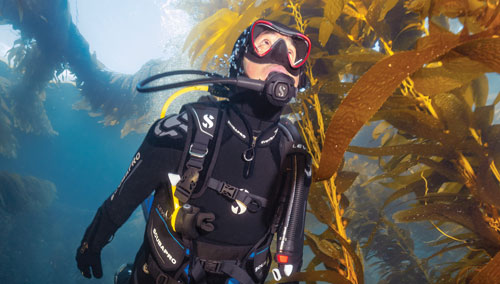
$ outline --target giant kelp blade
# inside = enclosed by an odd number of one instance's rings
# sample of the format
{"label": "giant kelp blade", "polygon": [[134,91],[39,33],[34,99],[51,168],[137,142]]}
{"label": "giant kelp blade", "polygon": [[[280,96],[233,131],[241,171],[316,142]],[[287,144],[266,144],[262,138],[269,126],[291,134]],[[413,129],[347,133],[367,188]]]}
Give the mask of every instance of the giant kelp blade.
{"label": "giant kelp blade", "polygon": [[327,130],[326,136],[319,167],[315,173],[315,180],[323,180],[329,178],[338,169],[344,153],[353,137],[359,130],[377,111],[403,80],[416,71],[424,64],[436,59],[459,45],[489,37],[492,31],[488,31],[482,34],[478,34],[472,37],[461,37],[447,33],[438,33],[428,37],[425,46],[418,50],[400,52],[382,60],[370,68],[356,83],[335,113]]}
{"label": "giant kelp blade", "polygon": [[351,258],[354,263],[354,268],[358,282],[359,284],[363,284],[364,282],[363,265],[359,257],[354,249],[351,245],[345,238],[341,236],[332,224],[328,224],[332,230],[328,230],[334,234],[333,238],[341,244],[347,251]]}
{"label": "giant kelp blade", "polygon": [[392,217],[398,222],[411,222],[433,220],[445,221],[458,223],[469,229],[474,229],[474,220],[470,214],[466,203],[462,202],[460,203],[449,204],[439,203],[423,205],[419,205],[413,208],[396,212]]}
{"label": "giant kelp blade", "polygon": [[[186,41],[186,44],[190,43],[192,36],[200,36],[199,40],[195,41],[194,45],[191,46],[190,51],[192,60],[199,57],[206,49],[212,47],[215,42],[219,42],[223,45],[226,43],[222,40],[227,29],[232,26],[231,24],[234,19],[238,17],[237,13],[233,12],[228,9],[221,9],[215,14],[211,17],[206,19],[198,25],[196,29],[191,32]],[[196,30],[199,33],[195,33]]]}
{"label": "giant kelp blade", "polygon": [[451,203],[435,203],[424,205],[418,205],[413,208],[396,212],[392,217],[398,222],[412,222],[434,220],[457,223],[470,230],[478,236],[489,246],[496,248],[500,247],[500,235],[491,227],[485,221],[481,212],[477,207],[477,202],[472,200],[462,201],[464,200]]}
{"label": "giant kelp blade", "polygon": [[467,246],[469,246],[470,245],[466,243],[462,243],[460,244],[455,245],[447,247],[446,247],[433,254],[426,258],[424,259],[427,261],[437,256],[441,256],[442,254],[456,249],[463,248]]}
{"label": "giant kelp blade", "polygon": [[493,105],[495,105],[499,103],[500,101],[500,92],[499,92],[496,97],[494,101],[493,100]]}
{"label": "giant kelp blade", "polygon": [[307,271],[314,271],[314,268],[322,263],[322,262],[316,255],[309,263],[305,269]]}
{"label": "giant kelp blade", "polygon": [[331,241],[316,235],[310,232],[306,231],[305,232],[306,239],[308,244],[315,256],[319,258],[324,264],[327,268],[334,269],[339,267],[339,259],[343,258],[342,246],[338,245],[334,245]]}
{"label": "giant kelp blade", "polygon": [[471,89],[474,100],[475,105],[479,107],[487,105],[486,104],[488,99],[489,93],[489,81],[485,74],[479,77],[471,82]]}
{"label": "giant kelp blade", "polygon": [[323,19],[323,20],[321,23],[319,30],[319,35],[318,39],[321,45],[324,47],[328,41],[333,31],[334,27],[335,26],[326,19]]}
{"label": "giant kelp blade", "polygon": [[487,38],[474,41],[464,44],[454,50],[472,59],[473,60],[478,61],[484,64],[490,68],[495,72],[500,73],[500,37],[494,38]]}
{"label": "giant kelp blade", "polygon": [[337,176],[335,180],[335,185],[337,190],[337,194],[340,194],[346,191],[352,185],[359,174],[359,173],[356,172],[340,171]]}
{"label": "giant kelp blade", "polygon": [[383,156],[404,155],[408,155],[410,154],[422,156],[445,156],[450,154],[448,149],[438,144],[432,144],[406,144],[402,145],[388,146],[372,148],[356,146],[349,146],[346,151],[350,152],[370,156]]}
{"label": "giant kelp blade", "polygon": [[321,23],[319,30],[319,41],[322,46],[325,46],[329,39],[335,27],[337,18],[339,17],[343,10],[344,6],[347,2],[346,0],[340,0],[338,1],[327,1],[324,10],[324,16]]}
{"label": "giant kelp blade", "polygon": [[418,160],[414,159],[409,161],[399,163],[396,167],[391,170],[389,170],[385,173],[380,175],[375,176],[371,178],[362,184],[362,186],[365,186],[375,181],[386,178],[394,178],[418,164]]}
{"label": "giant kelp blade", "polygon": [[326,196],[326,194],[323,187],[319,187],[317,184],[313,183],[311,186],[308,197],[308,203],[311,205],[310,208],[311,211],[318,220],[320,222],[325,224],[329,224],[332,222],[332,218],[331,214],[332,210],[328,204],[322,196]]}
{"label": "giant kelp blade", "polygon": [[371,49],[362,48],[358,47],[351,47],[343,52],[343,50],[339,51],[339,54],[335,55],[326,55],[322,54],[312,55],[311,54],[312,58],[316,58],[324,60],[329,60],[333,62],[336,61],[344,62],[348,63],[357,62],[370,63],[374,63],[380,60],[386,56],[381,53],[375,51]]}
{"label": "giant kelp blade", "polygon": [[480,62],[468,58],[464,56],[458,56],[460,57],[455,57],[446,61],[443,60],[443,66],[431,68],[422,68],[413,75],[411,76],[414,81],[417,90],[427,95],[431,95],[448,92],[461,86],[484,74],[486,72],[491,72],[492,69]]}
{"label": "giant kelp blade", "polygon": [[444,132],[443,124],[437,119],[430,115],[420,111],[405,109],[397,109],[399,110],[380,111],[379,115],[398,129],[414,135],[418,137],[430,139],[436,141],[441,141],[446,139]]}
{"label": "giant kelp blade", "polygon": [[389,204],[398,199],[406,195],[410,194],[414,192],[414,187],[412,186],[408,186],[400,189],[391,194],[385,201],[381,209],[382,212]]}
{"label": "giant kelp blade", "polygon": [[[357,82],[350,91],[335,113],[328,128],[322,153],[319,168],[316,173],[315,178],[321,180],[329,178],[337,169],[348,145],[354,136],[362,126],[382,105],[385,101],[406,77],[417,70],[425,63],[436,57],[436,53],[442,54],[448,50],[442,50],[441,44],[438,46],[432,46],[420,52],[410,51],[398,53],[390,57],[383,59],[368,70]],[[452,42],[454,43],[458,41],[457,37],[445,35],[443,40]]]}
{"label": "giant kelp blade", "polygon": [[464,140],[469,133],[469,129],[472,115],[469,107],[463,98],[450,93],[442,93],[432,96],[432,104],[436,111],[440,120],[444,126],[449,131],[451,138],[455,140],[455,142],[460,142]]}
{"label": "giant kelp blade", "polygon": [[436,172],[442,176],[446,177],[449,181],[459,182],[460,183],[464,183],[466,182],[462,175],[459,174],[453,164],[446,160],[443,160],[439,162],[437,162],[429,158],[427,158],[421,157],[420,159],[419,157],[419,162],[423,165],[425,165],[432,169]]}
{"label": "giant kelp blade", "polygon": [[500,252],[499,252],[489,261],[487,265],[480,270],[474,277],[471,282],[471,284],[493,283],[490,281],[495,281],[500,279]]}
{"label": "giant kelp blade", "polygon": [[485,138],[489,146],[488,146],[490,150],[492,153],[492,157],[497,169],[500,169],[500,124],[496,124],[489,127]]}
{"label": "giant kelp blade", "polygon": [[492,123],[494,118],[494,112],[495,110],[494,105],[489,105],[487,106],[477,107],[474,111],[474,127],[483,131],[485,134],[487,130]]}

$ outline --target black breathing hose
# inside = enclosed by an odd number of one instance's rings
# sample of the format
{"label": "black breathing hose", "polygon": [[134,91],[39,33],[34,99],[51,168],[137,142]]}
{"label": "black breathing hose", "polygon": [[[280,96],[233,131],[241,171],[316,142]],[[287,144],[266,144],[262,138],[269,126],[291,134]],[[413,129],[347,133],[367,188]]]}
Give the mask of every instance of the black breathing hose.
{"label": "black breathing hose", "polygon": [[[264,81],[250,79],[245,77],[240,77],[234,78],[224,77],[218,74],[197,70],[176,70],[157,74],[143,80],[137,84],[136,89],[139,92],[156,92],[175,88],[205,84],[228,84],[253,90],[260,92],[264,90],[265,85]],[[173,83],[149,87],[146,87],[147,84],[159,79],[176,75],[196,75],[205,76],[209,78],[204,78]]]}

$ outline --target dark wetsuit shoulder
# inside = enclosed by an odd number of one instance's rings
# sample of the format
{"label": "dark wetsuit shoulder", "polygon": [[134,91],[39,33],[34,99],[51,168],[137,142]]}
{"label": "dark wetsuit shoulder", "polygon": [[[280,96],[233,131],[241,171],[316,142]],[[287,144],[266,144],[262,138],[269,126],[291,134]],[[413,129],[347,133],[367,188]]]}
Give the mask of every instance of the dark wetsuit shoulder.
{"label": "dark wetsuit shoulder", "polygon": [[183,153],[188,130],[186,120],[184,122],[185,112],[177,115],[173,115],[157,120],[150,128],[143,142],[133,157],[131,162],[124,175],[116,191],[105,201],[105,205],[112,220],[118,225],[123,224],[137,206],[155,190],[168,183],[168,173],[176,173]]}
{"label": "dark wetsuit shoulder", "polygon": [[186,140],[188,129],[188,115],[186,112],[182,112],[179,114],[171,115],[164,118],[158,120],[153,124],[149,130],[145,140],[146,142],[155,147],[167,147],[183,151]]}

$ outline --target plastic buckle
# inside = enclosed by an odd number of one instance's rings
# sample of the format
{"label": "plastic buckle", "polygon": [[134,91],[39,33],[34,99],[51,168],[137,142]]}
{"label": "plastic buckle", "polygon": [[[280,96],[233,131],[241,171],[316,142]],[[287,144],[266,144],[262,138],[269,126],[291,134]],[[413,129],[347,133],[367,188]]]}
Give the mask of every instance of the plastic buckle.
{"label": "plastic buckle", "polygon": [[216,273],[220,272],[221,262],[212,260],[203,260],[202,263],[204,270],[208,272]]}
{"label": "plastic buckle", "polygon": [[165,274],[161,273],[156,279],[155,284],[168,284],[169,280],[169,277]]}
{"label": "plastic buckle", "polygon": [[194,189],[199,178],[199,173],[197,169],[189,167],[183,175],[176,187],[175,194],[175,195],[181,202],[186,203],[189,199]]}
{"label": "plastic buckle", "polygon": [[205,152],[203,153],[197,153],[193,151],[193,145],[195,144],[191,144],[189,150],[189,154],[194,157],[202,159],[203,158],[208,154],[208,148],[205,148]]}
{"label": "plastic buckle", "polygon": [[234,199],[235,196],[237,191],[240,190],[236,187],[225,183],[223,183],[222,190],[221,188],[220,194],[227,197]]}

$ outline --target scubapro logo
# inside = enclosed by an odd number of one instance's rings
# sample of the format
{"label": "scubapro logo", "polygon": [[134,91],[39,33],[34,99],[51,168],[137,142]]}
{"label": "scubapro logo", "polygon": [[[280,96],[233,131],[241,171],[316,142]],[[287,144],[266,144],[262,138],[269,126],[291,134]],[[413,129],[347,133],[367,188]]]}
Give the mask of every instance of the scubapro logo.
{"label": "scubapro logo", "polygon": [[111,201],[113,201],[114,198],[116,193],[119,193],[123,184],[135,166],[138,165],[141,161],[141,153],[139,152],[137,152],[132,161],[130,165],[122,179],[118,187],[112,195],[111,197]]}
{"label": "scubapro logo", "polygon": [[214,121],[213,123],[214,117],[214,116],[210,114],[205,114],[203,117],[204,122],[202,122],[202,126],[209,129],[213,127],[214,125]]}
{"label": "scubapro logo", "polygon": [[238,200],[235,200],[235,201],[231,207],[232,212],[235,214],[239,215],[245,213],[247,209],[247,206],[245,204]]}
{"label": "scubapro logo", "polygon": [[278,97],[284,97],[286,95],[287,89],[286,85],[280,84],[278,87]]}
{"label": "scubapro logo", "polygon": [[172,263],[172,264],[176,264],[176,260],[166,249],[159,238],[158,234],[156,230],[154,227],[153,232],[155,240],[156,241],[158,246],[161,250],[167,257]]}

